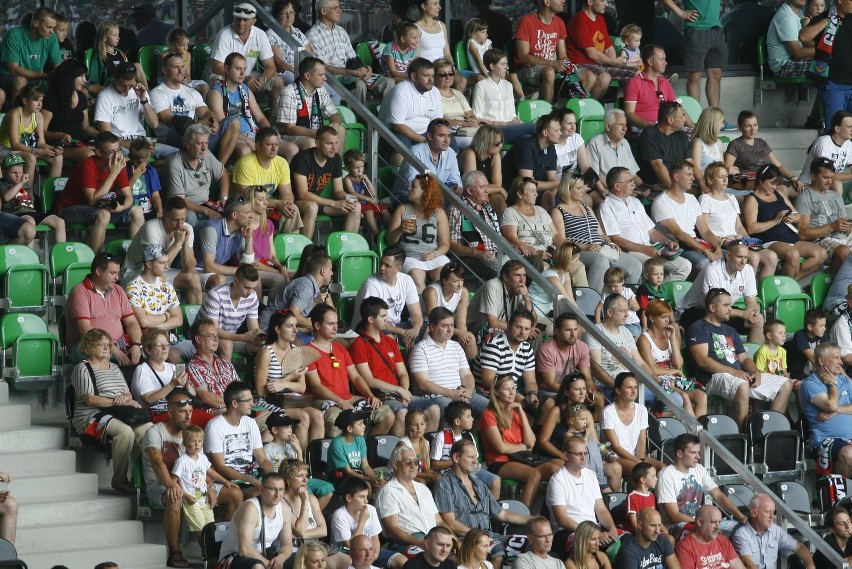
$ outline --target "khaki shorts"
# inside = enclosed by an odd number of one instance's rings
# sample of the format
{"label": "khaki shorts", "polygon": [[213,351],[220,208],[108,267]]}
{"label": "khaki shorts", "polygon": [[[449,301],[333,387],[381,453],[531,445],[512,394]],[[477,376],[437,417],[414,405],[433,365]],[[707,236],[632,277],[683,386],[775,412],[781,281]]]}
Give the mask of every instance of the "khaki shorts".
{"label": "khaki shorts", "polygon": [[[336,404],[329,405],[329,402],[325,400],[313,400],[314,407],[323,411],[325,431],[325,438],[332,438],[341,434],[341,430],[335,426],[335,422],[342,409]],[[382,422],[388,415],[394,413],[388,405],[384,404],[382,406],[372,411],[369,420],[369,424],[374,425]],[[365,398],[356,396],[347,401],[353,406]]]}
{"label": "khaki shorts", "polygon": [[[708,394],[718,396],[730,401],[733,400],[740,385],[747,381],[728,373],[715,373],[711,378],[706,387]],[[755,388],[749,388],[749,397],[756,400],[767,401],[773,400],[785,383],[790,380],[786,377],[764,373],[761,373],[761,382],[759,386]]]}
{"label": "khaki shorts", "polygon": [[212,509],[208,503],[200,504],[198,503],[191,505],[184,502],[180,507],[184,515],[190,532],[200,532],[205,525],[214,521],[214,514]]}

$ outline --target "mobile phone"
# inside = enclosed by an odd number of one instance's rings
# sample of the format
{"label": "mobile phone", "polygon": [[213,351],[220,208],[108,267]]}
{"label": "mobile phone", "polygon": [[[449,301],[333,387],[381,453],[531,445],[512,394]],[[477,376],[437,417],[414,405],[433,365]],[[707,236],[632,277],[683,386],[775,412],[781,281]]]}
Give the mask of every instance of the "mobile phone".
{"label": "mobile phone", "polygon": [[182,363],[181,364],[177,364],[175,368],[175,375],[180,375],[184,373],[185,372],[186,364]]}

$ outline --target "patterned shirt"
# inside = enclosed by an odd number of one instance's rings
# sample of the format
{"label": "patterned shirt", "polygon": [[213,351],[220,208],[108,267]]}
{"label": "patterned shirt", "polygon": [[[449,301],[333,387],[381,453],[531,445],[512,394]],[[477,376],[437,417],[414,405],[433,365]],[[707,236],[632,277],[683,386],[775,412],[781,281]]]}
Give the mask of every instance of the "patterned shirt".
{"label": "patterned shirt", "polygon": [[[271,46],[279,46],[282,54],[282,58],[287,65],[294,66],[294,50],[286,43],[272,30],[268,29],[266,33]],[[289,32],[293,39],[295,40],[304,47],[309,45],[310,43],[306,36],[297,27],[292,26]]]}
{"label": "patterned shirt", "polygon": [[235,381],[240,381],[235,369],[231,362],[223,359],[214,354],[212,365],[208,363],[197,354],[188,361],[186,368],[190,384],[197,390],[206,390],[221,397],[228,385]]}
{"label": "patterned shirt", "polygon": [[399,73],[407,73],[410,62],[417,56],[417,49],[411,49],[407,52],[403,53],[398,45],[394,42],[389,42],[385,47],[382,53],[382,57],[391,57],[395,68],[393,70]]}
{"label": "patterned shirt", "polygon": [[494,335],[484,343],[474,363],[473,370],[475,375],[480,376],[483,369],[494,370],[497,378],[506,375],[510,375],[519,383],[519,387],[523,388],[523,384],[520,380],[526,371],[535,371],[536,362],[535,354],[529,342],[525,341],[520,343],[516,350],[512,350],[505,331]]}
{"label": "patterned shirt", "polygon": [[[451,205],[448,215],[451,242],[462,243],[475,248],[481,242],[486,251],[497,254],[497,245],[485,235],[481,234],[460,209]],[[466,194],[462,199],[487,222],[491,225],[495,232],[499,233],[499,225],[496,214],[489,203],[485,204],[478,210]]]}
{"label": "patterned shirt", "polygon": [[[298,81],[285,88],[279,97],[275,117],[275,122],[282,124],[296,124],[300,105],[312,106],[313,92],[309,97]],[[324,86],[316,90],[319,100],[319,108],[322,119],[328,119],[337,114],[337,110],[328,93]]]}
{"label": "patterned shirt", "polygon": [[230,290],[231,284],[224,284],[210,290],[204,300],[201,310],[202,314],[217,321],[219,329],[234,333],[247,318],[257,320],[259,303],[256,292],[252,292],[250,296],[239,299],[236,307],[234,306],[230,296]]}
{"label": "patterned shirt", "polygon": [[160,277],[156,277],[155,283],[149,284],[139,275],[129,284],[126,290],[131,306],[137,308],[143,308],[146,314],[155,315],[161,315],[166,313],[170,309],[179,305],[179,301],[174,286]]}
{"label": "patterned shirt", "polygon": [[320,59],[330,66],[345,68],[347,60],[357,57],[349,36],[343,27],[335,24],[330,28],[319,21],[308,31],[307,38],[314,47],[314,56]]}

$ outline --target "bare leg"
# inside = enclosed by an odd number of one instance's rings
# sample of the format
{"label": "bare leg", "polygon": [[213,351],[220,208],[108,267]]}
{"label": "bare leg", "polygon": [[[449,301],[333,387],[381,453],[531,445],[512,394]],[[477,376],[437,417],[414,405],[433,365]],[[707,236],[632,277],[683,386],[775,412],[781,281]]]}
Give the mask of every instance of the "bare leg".
{"label": "bare leg", "polygon": [[169,552],[176,552],[181,550],[180,546],[179,535],[180,522],[181,512],[180,508],[181,504],[181,499],[174,500],[170,499],[167,492],[162,495],[161,501],[165,507],[163,517],[163,526]]}
{"label": "bare leg", "polygon": [[394,424],[389,433],[391,435],[400,437],[404,436],[404,424],[405,418],[407,414],[407,408],[402,408],[396,412],[396,416]]}
{"label": "bare leg", "polygon": [[423,270],[419,269],[410,269],[408,273],[413,280],[416,286],[418,294],[422,293],[425,288],[425,280],[426,274]]}
{"label": "bare leg", "polygon": [[693,72],[689,73],[687,80],[687,93],[690,97],[694,98],[700,102],[700,83],[702,72]]}
{"label": "bare leg", "polygon": [[180,272],[175,278],[173,284],[176,288],[184,291],[186,298],[188,304],[201,304],[203,298],[200,281],[198,274],[194,272]]}
{"label": "bare leg", "polygon": [[555,72],[553,68],[549,67],[545,67],[539,74],[539,99],[550,102],[553,100],[555,87]]}
{"label": "bare leg", "polygon": [[377,435],[388,434],[391,430],[394,424],[395,419],[395,415],[392,413],[388,413],[381,422],[372,426],[370,430],[370,435]]}
{"label": "bare leg", "polygon": [[88,242],[93,251],[99,252],[103,246],[105,239],[106,231],[106,227],[110,219],[110,211],[101,208],[97,213],[89,234]]}
{"label": "bare leg", "polygon": [[826,250],[813,243],[801,241],[793,247],[805,259],[798,267],[798,278],[803,278],[820,269],[825,262],[827,254]]}
{"label": "bare leg", "polygon": [[236,510],[243,501],[243,495],[241,489],[238,487],[222,487],[218,496],[218,504],[223,508],[223,519],[230,520]]}
{"label": "bare leg", "polygon": [[706,70],[707,78],[705,86],[705,91],[707,98],[708,106],[720,108],[720,83],[722,75],[722,68],[709,68]]}
{"label": "bare leg", "polygon": [[732,402],[733,404],[733,417],[737,423],[741,431],[744,427],[747,415],[749,402],[749,386],[747,382],[743,381],[743,383],[739,386]]}
{"label": "bare leg", "polygon": [[4,539],[13,544],[15,543],[18,511],[18,502],[9,494],[5,501],[0,504],[0,538]]}
{"label": "bare leg", "polygon": [[129,213],[130,220],[128,227],[128,237],[132,239],[145,222],[144,214],[140,206],[132,206]]}
{"label": "bare leg", "polygon": [[303,223],[302,234],[312,239],[314,234],[316,217],[318,213],[318,203],[308,200],[298,200],[296,204],[301,214],[302,221]]}

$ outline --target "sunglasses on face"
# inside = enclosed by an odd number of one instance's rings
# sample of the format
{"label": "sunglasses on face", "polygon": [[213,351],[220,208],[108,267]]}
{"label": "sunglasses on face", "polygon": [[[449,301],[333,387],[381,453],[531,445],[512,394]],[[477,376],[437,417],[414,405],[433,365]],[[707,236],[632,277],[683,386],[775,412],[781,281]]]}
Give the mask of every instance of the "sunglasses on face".
{"label": "sunglasses on face", "polygon": [[437,77],[441,78],[445,78],[454,77],[456,72],[452,71],[450,72],[436,74]]}

